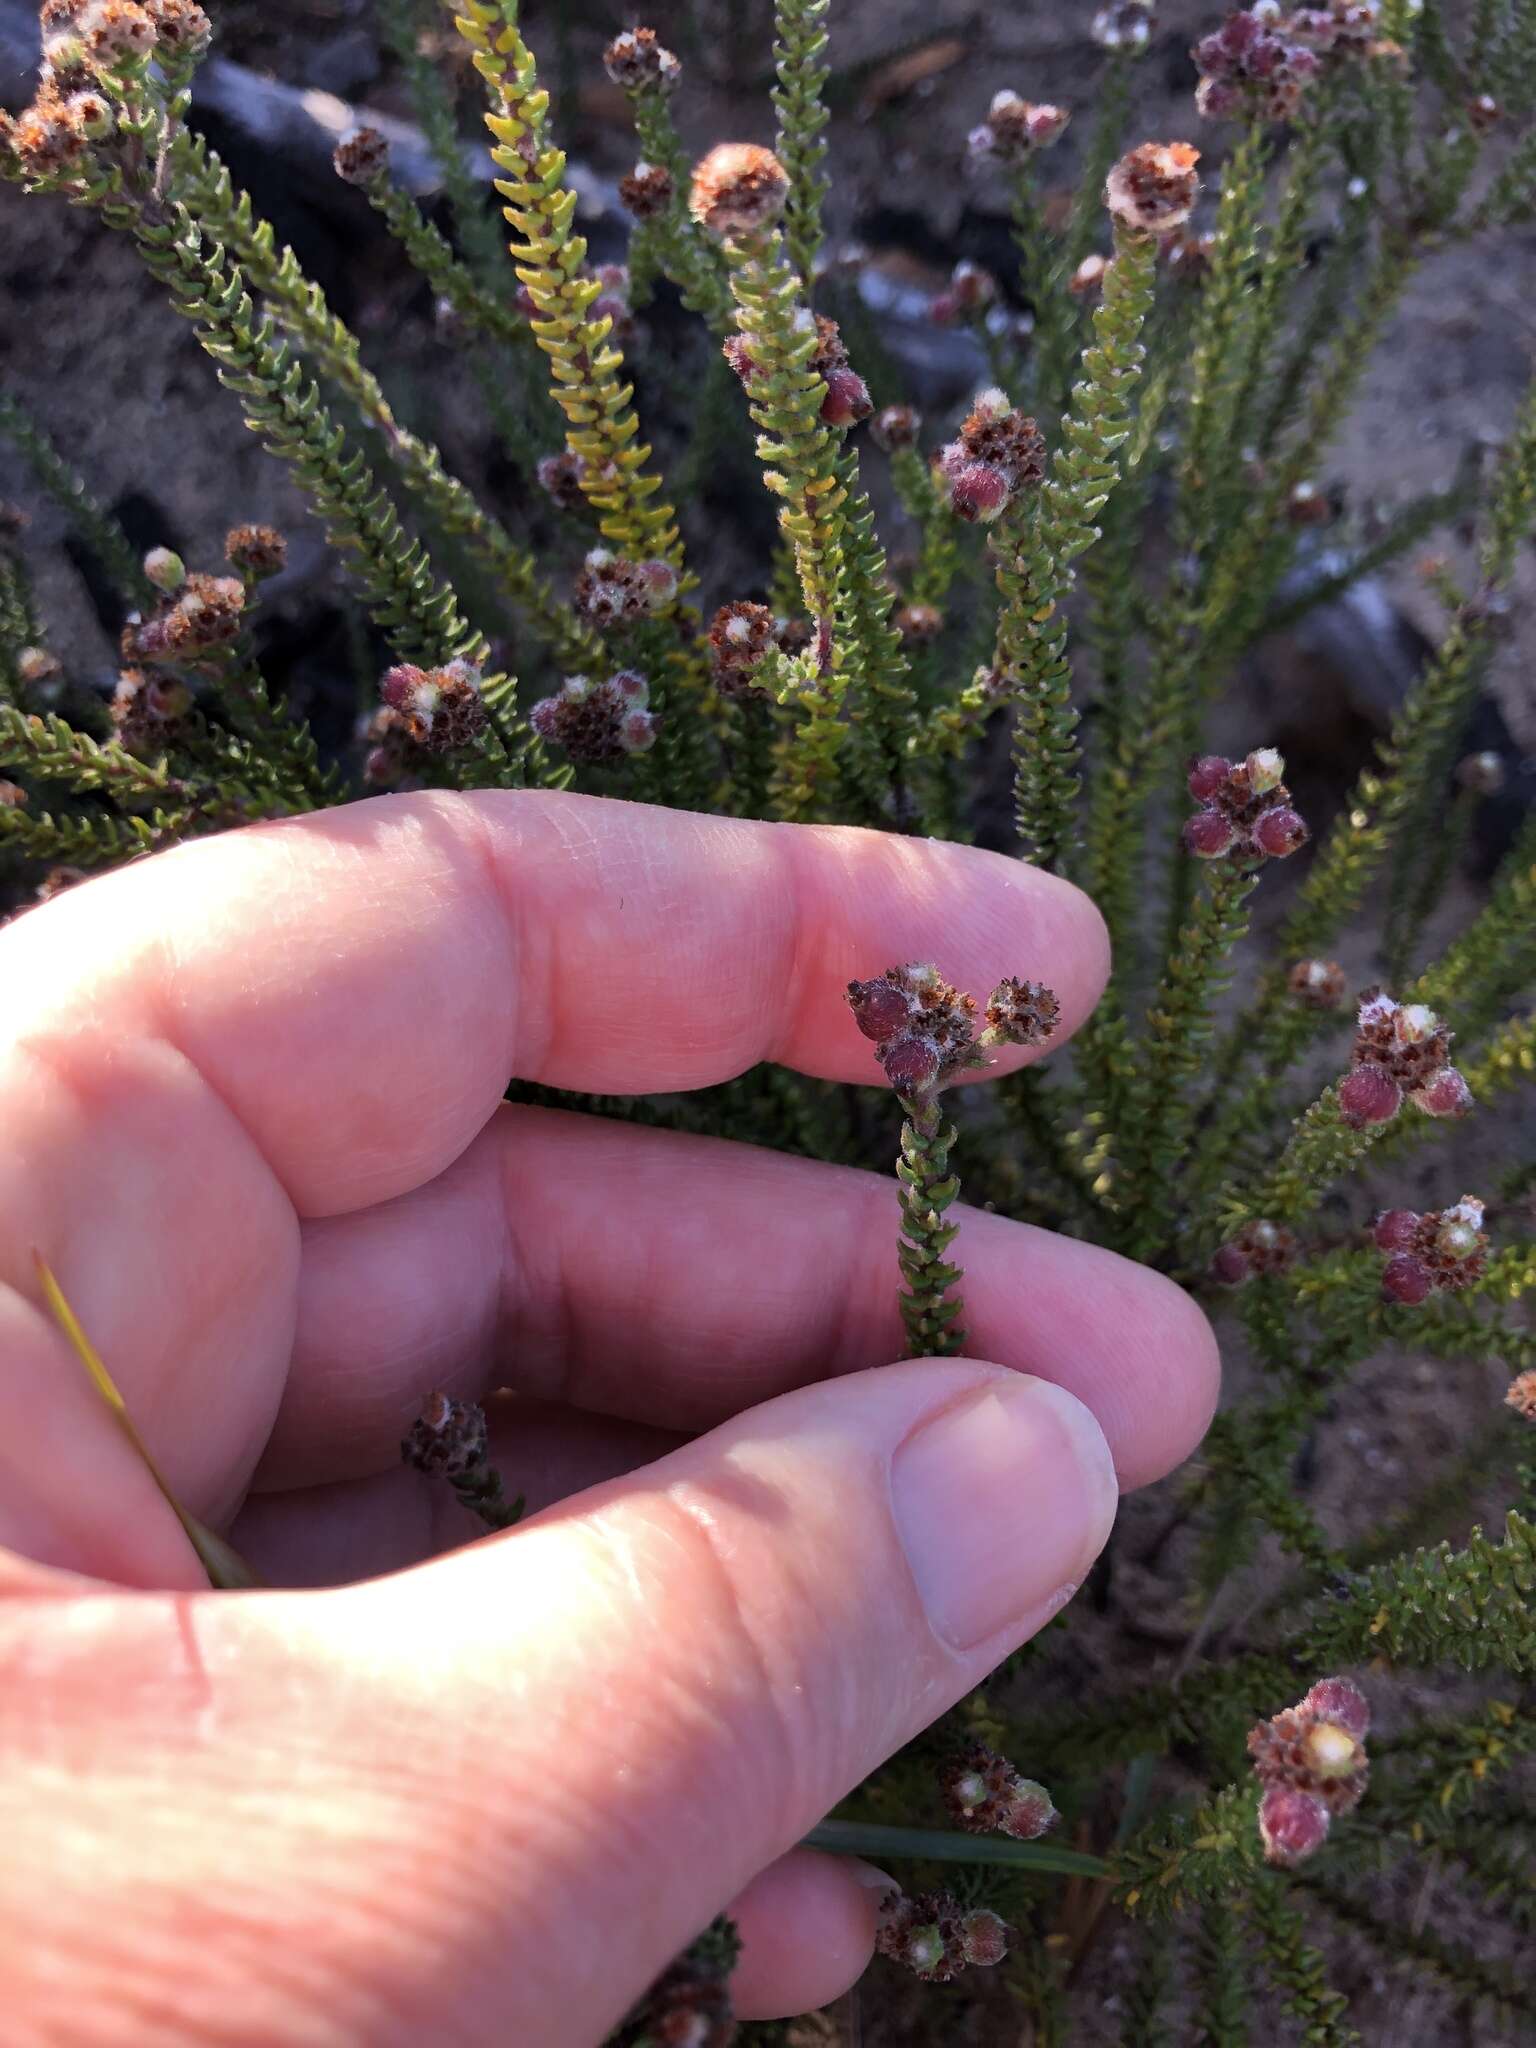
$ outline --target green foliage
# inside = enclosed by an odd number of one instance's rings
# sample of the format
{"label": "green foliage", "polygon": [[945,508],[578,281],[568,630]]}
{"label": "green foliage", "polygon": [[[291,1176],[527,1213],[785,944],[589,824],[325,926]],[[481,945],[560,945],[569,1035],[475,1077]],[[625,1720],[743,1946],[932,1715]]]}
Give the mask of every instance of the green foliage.
{"label": "green foliage", "polygon": [[[1214,182],[1203,271],[1158,278],[1158,242],[1120,226],[1092,327],[1066,283],[1102,234],[1104,176],[1138,130],[1135,56],[1112,52],[1081,124],[1080,187],[1059,212],[1026,164],[1006,179],[1034,335],[1027,351],[976,327],[1045,433],[1048,471],[981,536],[956,520],[946,479],[915,445],[876,455],[832,410],[813,295],[883,404],[903,397],[899,338],[843,271],[823,274],[830,0],[778,0],[771,91],[788,191],[782,222],[721,240],[695,221],[668,69],[625,80],[640,154],[672,181],[629,245],[634,304],[671,279],[699,331],[670,361],[624,360],[589,260],[551,100],[513,0],[462,0],[455,31],[483,86],[507,236],[470,164],[423,0],[381,0],[385,30],[444,181],[451,235],[380,173],[366,187],[401,256],[446,304],[517,482],[496,504],[452,472],[330,304],[186,120],[189,65],[132,63],[104,78],[113,132],[52,156],[0,125],[0,176],[83,209],[129,242],[199,341],[248,426],[299,483],[358,595],[359,667],[372,666],[369,623],[396,663],[473,665],[490,726],[457,752],[410,752],[405,772],[434,789],[563,785],[660,804],[997,843],[1088,888],[1115,941],[1111,993],[1070,1051],[974,1100],[903,1104],[891,1278],[914,1352],[962,1346],[956,1162],[979,1202],[1151,1261],[1223,1314],[1235,1367],[1225,1410],[1136,1555],[1117,1543],[1094,1580],[1103,1613],[1082,1633],[1069,1614],[860,1791],[816,1843],[988,1887],[1020,1931],[1009,1984],[1038,2041],[1069,2040],[1105,1909],[1147,1921],[1123,2015],[1126,2042],[1268,2040],[1279,2007],[1298,2036],[1327,2048],[1355,2039],[1316,1942],[1340,1922],[1505,2027],[1512,1984],[1481,1956],[1392,1917],[1371,1887],[1433,1854],[1498,1917],[1530,1931],[1528,1819],[1513,1801],[1536,1736],[1524,1695],[1425,1714],[1400,1694],[1362,1807],[1337,1819],[1313,1877],[1267,1867],[1244,1737],[1327,1673],[1357,1669],[1533,1676],[1536,1483],[1487,1366],[1536,1367],[1529,1165],[1488,1172],[1494,1241],[1471,1283],[1410,1308],[1384,1300],[1372,1213],[1429,1194],[1400,1176],[1408,1152],[1447,1204],[1463,1186],[1455,1126],[1413,1110],[1356,1130],[1339,1113],[1350,1020],[1292,992],[1295,962],[1333,949],[1367,960],[1360,922],[1384,905],[1393,994],[1441,1013],[1486,1132],[1536,1071],[1536,824],[1527,819],[1479,907],[1429,961],[1423,939],[1472,826],[1471,799],[1446,800],[1536,518],[1536,385],[1490,463],[1467,461],[1312,574],[1292,497],[1317,475],[1406,288],[1444,245],[1529,220],[1536,205],[1536,13],[1527,0],[1384,6],[1381,27],[1407,54],[1333,60],[1294,122],[1195,130]],[[146,664],[177,710],[147,734],[53,662],[20,521],[0,534],[0,858],[13,899],[198,834],[349,801],[367,789],[353,758],[328,759],[257,662],[257,578],[221,644]],[[1246,856],[1197,865],[1181,849],[1183,755],[1232,730],[1220,696],[1257,640],[1386,569],[1440,525],[1470,541],[1445,633],[1278,917]],[[892,1098],[763,1066],[694,1095],[596,1098],[512,1085],[513,1097],[871,1167],[890,1160]],[[1375,1523],[1311,1487],[1314,1452],[1365,1361],[1395,1352],[1490,1410]],[[978,1734],[1049,1778],[1068,1823],[1043,1843],[932,1828],[934,1756],[957,1733]],[[653,750],[600,764],[548,759],[526,715],[552,674],[603,675],[641,668],[660,716]],[[142,618],[162,594],[43,428],[0,395],[0,433]],[[779,543],[760,563],[706,552],[722,485],[749,486],[751,435]],[[739,690],[717,689],[703,611],[766,596],[773,636]],[[1211,1285],[1211,1255],[1261,1222],[1295,1229],[1297,1245],[1235,1293]],[[564,439],[574,502],[529,513],[531,468]],[[617,556],[656,599],[608,617],[587,586]],[[688,446],[643,431],[656,393],[687,396]],[[1144,1619],[1138,1590],[1171,1573],[1191,1598]],[[1484,90],[1503,107],[1490,159],[1469,103]],[[483,673],[511,624],[525,674]],[[1477,1512],[1515,1500],[1500,1541],[1467,1530]],[[1016,833],[1009,841],[990,768],[1005,765]],[[718,1946],[689,1964],[718,1981],[731,1960]],[[493,1521],[517,1512],[486,1484],[476,1501]]]}

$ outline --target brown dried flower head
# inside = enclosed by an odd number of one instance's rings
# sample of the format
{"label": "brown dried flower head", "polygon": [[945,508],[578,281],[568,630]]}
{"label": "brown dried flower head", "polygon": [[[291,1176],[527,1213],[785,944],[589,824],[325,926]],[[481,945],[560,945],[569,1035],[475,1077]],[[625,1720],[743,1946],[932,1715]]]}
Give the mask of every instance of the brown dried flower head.
{"label": "brown dried flower head", "polygon": [[962,1827],[975,1833],[1001,1833],[1017,1840],[1035,1840],[1047,1833],[1059,1817],[1047,1790],[1034,1781],[1025,1779],[1007,1759],[979,1742],[970,1744],[940,1772],[940,1788],[950,1812]]}
{"label": "brown dried flower head", "polygon": [[414,744],[435,755],[467,745],[486,729],[489,720],[482,696],[480,671],[468,660],[459,659],[429,670],[403,663],[387,671],[379,689],[384,704],[401,718],[404,730]]}
{"label": "brown dried flower head", "polygon": [[286,564],[287,544],[285,536],[272,526],[251,524],[231,528],[225,538],[225,559],[236,571],[255,580],[262,580],[280,573]]}
{"label": "brown dried flower head", "polygon": [[387,174],[390,160],[389,144],[382,132],[372,126],[361,126],[351,131],[340,140],[333,151],[333,163],[336,173],[344,182],[361,187],[366,187]]}
{"label": "brown dried flower head", "polygon": [[873,417],[870,432],[877,445],[888,453],[916,447],[921,427],[921,415],[910,405],[899,404],[883,408]]}
{"label": "brown dried flower head", "polygon": [[944,614],[938,607],[924,602],[912,602],[899,607],[894,616],[894,622],[904,641],[911,645],[918,646],[929,644],[939,636],[944,627]]}
{"label": "brown dried flower head", "polygon": [[1187,142],[1147,143],[1134,148],[1113,167],[1106,182],[1105,201],[1112,215],[1126,227],[1137,232],[1161,236],[1185,226],[1199,196],[1200,182],[1195,167],[1201,153]]}
{"label": "brown dried flower head", "polygon": [[476,1404],[457,1401],[441,1391],[435,1391],[426,1399],[420,1417],[415,1421],[401,1446],[402,1461],[418,1471],[450,1479],[461,1477],[486,1463],[489,1450],[489,1435],[485,1412]]}
{"label": "brown dried flower head", "polygon": [[211,43],[213,31],[209,16],[196,0],[142,0],[155,27],[159,52],[187,56],[200,55]]}
{"label": "brown dried flower head", "polygon": [[639,27],[613,38],[604,52],[604,65],[611,82],[630,92],[654,88],[670,93],[681,78],[681,65],[675,55],[658,42],[656,31],[648,27]]}
{"label": "brown dried flower head", "polygon": [[1217,1251],[1212,1260],[1211,1277],[1222,1285],[1239,1286],[1252,1278],[1282,1273],[1293,1265],[1299,1250],[1299,1241],[1292,1230],[1269,1219],[1260,1218],[1251,1221]]}
{"label": "brown dried flower head", "polygon": [[110,706],[110,715],[120,744],[130,753],[152,756],[161,753],[173,742],[193,702],[187,687],[173,677],[132,667],[121,670]]}
{"label": "brown dried flower head", "polygon": [[1345,999],[1348,983],[1344,968],[1337,961],[1310,958],[1295,962],[1287,977],[1288,991],[1295,1001],[1304,1007],[1320,1011],[1328,1011],[1339,1007]]}
{"label": "brown dried flower head", "polygon": [[908,1895],[893,1890],[883,1899],[875,1939],[876,1952],[897,1963],[926,1983],[948,1983],[966,1967],[961,1930],[964,1914],[957,1901],[947,1893]]}
{"label": "brown dried flower head", "polygon": [[577,577],[574,596],[577,610],[601,630],[666,610],[677,596],[677,574],[670,564],[659,558],[638,562],[614,554],[611,550],[601,547],[590,550]]}
{"label": "brown dried flower head", "polygon": [[772,227],[782,215],[788,197],[789,181],[782,164],[772,151],[757,144],[719,144],[695,167],[689,207],[694,219],[722,240],[760,235]]}
{"label": "brown dried flower head", "polygon": [[675,195],[676,185],[671,171],[664,166],[640,161],[619,182],[619,197],[626,211],[637,221],[650,221],[665,214]]}
{"label": "brown dried flower head", "polygon": [[559,692],[532,705],[528,719],[534,731],[547,743],[561,748],[573,761],[594,765],[614,762],[649,749],[654,744],[659,720],[650,710],[647,678],[635,671],[620,671],[605,680],[594,681],[583,674],[566,678]]}
{"label": "brown dried flower head", "polygon": [[722,605],[714,615],[709,632],[713,674],[716,686],[723,695],[737,697],[760,696],[767,694],[752,680],[755,671],[769,651],[778,645],[778,620],[768,607],[755,602],[740,600]]}

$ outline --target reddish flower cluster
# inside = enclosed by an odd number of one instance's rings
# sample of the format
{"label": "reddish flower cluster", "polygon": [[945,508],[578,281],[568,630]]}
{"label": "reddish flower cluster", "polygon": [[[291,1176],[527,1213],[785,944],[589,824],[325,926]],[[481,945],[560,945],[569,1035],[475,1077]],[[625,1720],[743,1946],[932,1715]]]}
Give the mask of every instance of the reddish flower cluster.
{"label": "reddish flower cluster", "polygon": [[649,709],[647,678],[634,671],[621,671],[597,683],[582,674],[566,678],[557,694],[534,703],[529,714],[530,725],[542,739],[563,749],[574,761],[592,765],[615,761],[648,750],[654,744],[659,720]]}
{"label": "reddish flower cluster", "polygon": [[488,715],[481,693],[480,671],[467,660],[459,659],[426,671],[412,664],[399,664],[386,672],[379,689],[384,706],[400,723],[392,729],[429,754],[442,754],[468,744],[487,728]]}
{"label": "reddish flower cluster", "polygon": [[388,173],[390,158],[389,144],[382,132],[371,126],[361,126],[344,135],[333,151],[333,166],[338,176],[346,183],[365,188]]}
{"label": "reddish flower cluster", "polygon": [[982,312],[996,300],[999,289],[997,279],[991,271],[969,259],[962,259],[954,266],[948,286],[930,301],[929,317],[939,325],[949,326]]}
{"label": "reddish flower cluster", "polygon": [[675,55],[659,43],[655,30],[647,27],[640,27],[613,38],[604,52],[604,66],[612,83],[631,91],[654,87],[670,92],[681,77],[681,65]]}
{"label": "reddish flower cluster", "polygon": [[876,1055],[896,1093],[908,1100],[929,1100],[960,1074],[986,1066],[985,1049],[1002,1044],[1042,1045],[1059,1020],[1059,1004],[1053,992],[1042,985],[1007,978],[993,991],[986,1010],[985,1031],[976,1037],[976,1000],[944,981],[933,965],[915,964],[894,968],[867,982],[852,981],[845,992],[859,1030],[876,1044]]}
{"label": "reddish flower cluster", "polygon": [[979,1743],[972,1743],[940,1773],[941,1790],[950,1812],[962,1827],[976,1833],[1000,1833],[1019,1840],[1035,1840],[1047,1832],[1059,1817],[1048,1792],[1037,1782],[1025,1779],[1008,1760]]}
{"label": "reddish flower cluster", "polygon": [[937,474],[948,489],[951,506],[958,516],[970,522],[987,522],[1001,515],[1018,491],[1041,484],[1045,471],[1045,443],[1034,419],[1013,408],[1003,392],[993,387],[978,394],[957,439],[945,445],[934,460]]}
{"label": "reddish flower cluster", "polygon": [[1322,1845],[1333,1819],[1355,1808],[1366,1790],[1368,1763],[1364,1742],[1370,1723],[1370,1705],[1359,1688],[1345,1678],[1319,1680],[1297,1705],[1258,1725],[1249,1733],[1247,1747],[1264,1790],[1259,1811],[1259,1828],[1268,1862],[1292,1868]]}
{"label": "reddish flower cluster", "polygon": [[1195,168],[1201,152],[1185,142],[1145,143],[1134,148],[1113,167],[1106,181],[1105,200],[1110,212],[1126,227],[1139,233],[1163,236],[1185,226],[1199,197],[1200,181]]}
{"label": "reddish flower cluster", "polygon": [[694,170],[689,208],[695,221],[723,240],[764,234],[777,222],[787,201],[789,186],[788,174],[773,152],[757,144],[721,144],[711,151]]}
{"label": "reddish flower cluster", "polygon": [[226,534],[224,550],[226,562],[241,575],[256,582],[281,573],[287,561],[287,540],[280,531],[268,525],[248,524],[234,527]]}
{"label": "reddish flower cluster", "polygon": [[174,740],[192,704],[191,692],[176,679],[135,667],[121,670],[110,706],[110,715],[120,744],[130,753],[152,756],[163,752]]}
{"label": "reddish flower cluster", "polygon": [[1504,1397],[1505,1404],[1526,1420],[1536,1421],[1536,1369],[1529,1369],[1517,1375],[1510,1384]]}
{"label": "reddish flower cluster", "polygon": [[1289,1228],[1266,1219],[1254,1219],[1219,1249],[1212,1260],[1211,1276],[1221,1284],[1237,1286],[1252,1278],[1285,1272],[1294,1262],[1300,1245],[1296,1236]]}
{"label": "reddish flower cluster", "polygon": [[1320,1011],[1330,1011],[1340,1006],[1347,992],[1347,977],[1342,966],[1337,961],[1309,958],[1296,962],[1288,973],[1287,985],[1290,995],[1303,1007]]}
{"label": "reddish flower cluster", "polygon": [[556,505],[566,510],[579,510],[586,502],[581,482],[586,469],[585,458],[572,451],[563,449],[539,459],[535,472],[538,483]]}
{"label": "reddish flower cluster", "polygon": [[1361,998],[1356,1039],[1351,1055],[1351,1071],[1338,1087],[1338,1109],[1344,1122],[1355,1128],[1389,1121],[1397,1114],[1405,1097],[1427,1114],[1439,1117],[1457,1117],[1469,1111],[1473,1097],[1464,1077],[1448,1058],[1452,1036],[1432,1010],[1421,1004],[1404,1005],[1374,989]]}
{"label": "reddish flower cluster", "polygon": [[736,697],[759,696],[765,693],[753,681],[754,672],[769,651],[778,644],[778,622],[772,611],[762,604],[741,600],[722,605],[714,615],[709,634],[714,682],[723,695]]}
{"label": "reddish flower cluster", "polygon": [[1321,7],[1304,7],[1295,11],[1285,24],[1290,33],[1308,44],[1321,55],[1360,56],[1374,54],[1395,55],[1399,46],[1380,39],[1381,9],[1380,0],[1329,0],[1329,4]]}
{"label": "reddish flower cluster", "polygon": [[870,432],[878,447],[887,452],[895,452],[916,447],[921,428],[921,415],[910,405],[898,404],[884,408],[875,415],[871,424]]}
{"label": "reddish flower cluster", "polygon": [[600,547],[589,551],[576,581],[574,599],[577,610],[600,628],[640,619],[670,607],[677,594],[677,574],[670,564],[660,558],[637,563]]}
{"label": "reddish flower cluster", "polygon": [[216,577],[195,573],[176,579],[175,571],[182,565],[168,550],[155,550],[155,567],[168,600],[147,620],[134,615],[124,627],[121,643],[126,663],[194,662],[229,645],[240,632],[247,590],[238,576]]}
{"label": "reddish flower cluster", "polygon": [[642,160],[619,180],[619,197],[626,211],[637,221],[648,221],[659,217],[667,211],[675,195],[676,187],[672,173],[664,166],[651,164]]}
{"label": "reddish flower cluster", "polygon": [[1403,1209],[1385,1211],[1377,1216],[1372,1232],[1377,1248],[1388,1255],[1382,1276],[1382,1298],[1394,1303],[1416,1307],[1434,1291],[1459,1291],[1476,1281],[1486,1269],[1488,1240],[1483,1228],[1484,1204],[1474,1196],[1464,1195],[1458,1203],[1440,1212],[1421,1213]]}
{"label": "reddish flower cluster", "polygon": [[926,1983],[948,1983],[968,1967],[991,1967],[1007,1954],[1009,1929],[999,1916],[985,1909],[966,1910],[948,1892],[910,1896],[892,1890],[882,1901],[875,1943],[877,1953],[903,1966]]}
{"label": "reddish flower cluster", "polygon": [[1235,764],[1224,756],[1208,755],[1194,760],[1188,776],[1188,791],[1202,806],[1185,824],[1183,838],[1186,850],[1206,860],[1235,855],[1251,863],[1290,856],[1309,838],[1307,825],[1292,806],[1283,778],[1284,758],[1273,748],[1252,751],[1244,761]]}
{"label": "reddish flower cluster", "polygon": [[1071,117],[1068,111],[1055,105],[1030,103],[1013,90],[1003,89],[993,96],[986,120],[971,131],[968,144],[971,157],[977,161],[990,159],[1013,165],[1024,163],[1037,151],[1053,144],[1061,136]]}
{"label": "reddish flower cluster", "polygon": [[1291,25],[1282,18],[1270,18],[1255,10],[1241,10],[1231,15],[1219,30],[1203,38],[1190,53],[1201,75],[1195,102],[1201,114],[1214,119],[1240,114],[1277,122],[1292,118],[1320,67],[1317,53],[1290,33]]}

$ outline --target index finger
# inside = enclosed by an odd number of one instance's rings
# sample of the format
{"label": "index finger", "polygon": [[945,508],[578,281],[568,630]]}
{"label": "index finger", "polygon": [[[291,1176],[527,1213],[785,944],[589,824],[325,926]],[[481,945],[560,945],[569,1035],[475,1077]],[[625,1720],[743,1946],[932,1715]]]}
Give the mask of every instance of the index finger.
{"label": "index finger", "polygon": [[[391,796],[206,840],[93,882],[17,922],[0,937],[0,1036],[16,1045],[43,1041],[68,1064],[137,1038],[167,1040],[246,1130],[301,1215],[336,1214],[398,1195],[433,1177],[469,1144],[514,1075],[558,1087],[610,1093],[676,1091],[723,1081],[766,1059],[834,1080],[875,1081],[880,1073],[840,1000],[845,983],[902,959],[934,959],[948,977],[982,995],[1006,973],[1047,981],[1061,998],[1061,1039],[1087,1016],[1106,977],[1108,944],[1097,911],[1071,886],[998,854],[857,829],[768,825],[550,792]],[[1009,1050],[1000,1070],[1029,1056]]]}

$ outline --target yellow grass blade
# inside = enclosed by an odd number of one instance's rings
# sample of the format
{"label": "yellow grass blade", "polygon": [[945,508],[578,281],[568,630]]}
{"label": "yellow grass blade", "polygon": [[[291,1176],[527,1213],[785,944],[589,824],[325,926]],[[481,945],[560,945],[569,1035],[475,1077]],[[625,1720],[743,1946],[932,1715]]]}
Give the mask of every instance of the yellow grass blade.
{"label": "yellow grass blade", "polygon": [[180,1505],[139,1434],[118,1388],[82,1327],[46,1261],[34,1250],[34,1259],[45,1298],[57,1324],[86,1369],[93,1385],[182,1525],[215,1589],[236,1589],[259,1584],[254,1572],[223,1539],[200,1522]]}

